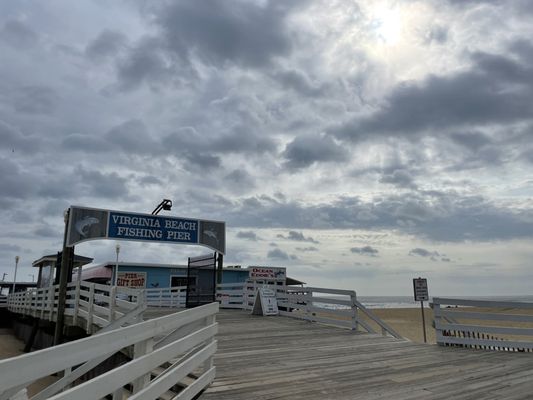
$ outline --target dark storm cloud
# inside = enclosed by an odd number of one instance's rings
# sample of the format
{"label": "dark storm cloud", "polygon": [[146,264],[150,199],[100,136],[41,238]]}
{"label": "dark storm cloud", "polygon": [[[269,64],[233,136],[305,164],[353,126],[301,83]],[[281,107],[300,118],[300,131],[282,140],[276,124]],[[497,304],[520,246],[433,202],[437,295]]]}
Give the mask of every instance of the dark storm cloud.
{"label": "dark storm cloud", "polygon": [[305,237],[302,232],[293,231],[289,231],[287,236],[280,234],[277,235],[278,238],[295,241],[304,242],[308,242],[317,244],[320,242],[318,241],[317,241],[311,237]]}
{"label": "dark storm cloud", "polygon": [[448,39],[448,29],[444,27],[436,25],[437,26],[432,26],[430,30],[426,33],[425,39],[427,43],[432,44],[430,43],[444,44]]}
{"label": "dark storm cloud", "polygon": [[41,144],[41,139],[34,136],[24,136],[21,131],[1,120],[0,121],[0,141],[5,149],[9,152],[18,154],[19,152],[32,153],[38,150]]}
{"label": "dark storm cloud", "polygon": [[416,256],[427,257],[437,257],[441,255],[436,251],[430,251],[426,249],[420,248],[416,248],[411,250],[410,249],[409,255],[413,256],[418,255]]}
{"label": "dark storm cloud", "polygon": [[51,237],[57,238],[61,237],[61,230],[54,229],[47,225],[44,225],[34,230],[34,234],[39,237],[46,238],[53,238]]}
{"label": "dark storm cloud", "polygon": [[0,31],[0,39],[17,49],[30,47],[35,45],[38,40],[38,35],[28,26],[24,22],[16,20],[7,20],[4,24]]}
{"label": "dark storm cloud", "polygon": [[391,229],[433,240],[449,242],[499,240],[533,237],[533,210],[516,210],[498,206],[482,196],[462,196],[455,192],[428,191],[407,193],[400,195],[393,194],[376,197],[370,201],[364,201],[357,197],[343,197],[336,201],[328,204],[305,205],[295,202],[282,202],[271,199],[267,201],[256,198],[249,198],[233,203],[232,207],[225,207],[228,224],[234,226],[275,228],[284,227],[296,229]]}
{"label": "dark storm cloud", "polygon": [[83,152],[84,153],[97,153],[110,151],[114,148],[112,147],[109,142],[97,136],[77,133],[73,133],[65,137],[62,141],[62,145],[65,149]]}
{"label": "dark storm cloud", "polygon": [[452,141],[472,151],[478,151],[484,147],[493,143],[490,137],[483,133],[479,132],[459,132],[450,134]]}
{"label": "dark storm cloud", "polygon": [[142,185],[163,185],[163,181],[155,176],[151,175],[145,175],[136,179]]}
{"label": "dark storm cloud", "polygon": [[144,37],[129,51],[127,56],[120,59],[117,68],[117,72],[119,80],[119,89],[125,91],[135,89],[145,82],[152,87],[156,88],[172,80],[173,76],[176,71],[176,66],[170,63],[159,39],[150,37]]}
{"label": "dark storm cloud", "polygon": [[10,253],[19,252],[22,250],[20,246],[16,245],[6,244],[0,243],[0,253]]}
{"label": "dark storm cloud", "polygon": [[236,235],[237,238],[251,240],[251,241],[255,241],[259,240],[255,232],[251,231],[239,231]]}
{"label": "dark storm cloud", "polygon": [[255,179],[248,173],[242,169],[237,169],[232,171],[224,177],[224,181],[236,190],[246,191],[255,188]]}
{"label": "dark storm cloud", "polygon": [[120,32],[109,30],[104,30],[94,39],[88,44],[85,50],[86,56],[95,61],[116,56],[121,51],[127,46],[128,40],[126,36]]}
{"label": "dark storm cloud", "polygon": [[5,158],[0,158],[0,199],[23,199],[28,197],[34,192],[35,184],[37,183],[33,176],[21,170],[21,168],[16,163]]}
{"label": "dark storm cloud", "polygon": [[375,248],[371,246],[364,246],[362,247],[354,247],[350,249],[351,252],[357,254],[372,257],[377,257],[379,253],[379,251]]}
{"label": "dark storm cloud", "polygon": [[277,148],[275,140],[269,137],[262,136],[252,129],[240,126],[233,129],[231,133],[218,137],[206,144],[214,151],[225,153],[245,153],[252,154],[273,153]]}
{"label": "dark storm cloud", "polygon": [[184,168],[192,172],[202,172],[217,169],[221,167],[221,159],[217,155],[206,153],[200,153],[184,152],[183,157],[187,160],[184,164]]}
{"label": "dark storm cloud", "polygon": [[304,72],[296,70],[281,70],[276,72],[271,76],[284,88],[290,88],[302,96],[311,97],[321,97],[325,92],[325,87],[318,85],[312,83]]}
{"label": "dark storm cloud", "polygon": [[28,86],[17,89],[13,94],[13,105],[16,111],[18,112],[30,114],[52,114],[55,110],[59,97],[55,90],[49,87],[43,86]]}
{"label": "dark storm cloud", "polygon": [[296,260],[298,258],[294,255],[290,255],[287,253],[277,248],[276,249],[270,250],[267,254],[267,258],[280,261]]}
{"label": "dark storm cloud", "polygon": [[132,119],[114,127],[106,134],[106,140],[127,153],[140,154],[146,154],[154,152],[156,144],[150,135],[144,123],[140,120],[136,119]]}
{"label": "dark storm cloud", "polygon": [[514,58],[481,52],[477,52],[470,55],[473,66],[469,70],[446,76],[431,75],[422,82],[404,83],[394,89],[381,109],[368,117],[355,119],[331,129],[337,137],[357,141],[371,138],[377,135],[415,137],[431,130],[445,132],[451,128],[496,125],[503,125],[533,119],[533,70],[530,66]]}
{"label": "dark storm cloud", "polygon": [[399,188],[407,188],[414,189],[418,186],[415,183],[414,179],[410,172],[402,169],[398,169],[388,173],[383,174],[379,182],[382,183],[386,183],[391,184]]}
{"label": "dark storm cloud", "polygon": [[80,186],[81,193],[77,193],[78,196],[82,195],[92,197],[99,197],[107,199],[119,198],[126,197],[129,193],[126,184],[126,179],[121,177],[116,172],[104,173],[94,170],[89,170],[79,167],[76,172],[75,176],[79,176],[79,181],[75,182]]}
{"label": "dark storm cloud", "polygon": [[305,248],[300,247],[296,247],[296,250],[303,252],[317,252],[319,249],[313,246],[308,246],[310,247],[303,247]]}
{"label": "dark storm cloud", "polygon": [[341,162],[347,160],[349,155],[346,149],[334,141],[331,137],[323,135],[311,135],[309,136],[299,136],[287,145],[282,155],[287,160],[285,164],[289,169],[299,169],[308,167],[318,162]]}
{"label": "dark storm cloud", "polygon": [[263,136],[252,129],[246,129],[242,127],[233,128],[230,132],[216,137],[211,137],[206,133],[200,132],[196,129],[191,127],[184,127],[165,136],[161,140],[162,150],[166,152],[179,153],[185,152],[202,153],[237,154],[255,154],[272,153],[276,151],[276,143],[274,139]]}
{"label": "dark storm cloud", "polygon": [[169,2],[156,11],[156,21],[163,31],[167,47],[182,60],[198,57],[206,64],[221,66],[229,62],[247,67],[266,67],[274,57],[286,55],[291,49],[291,39],[286,20],[291,11],[298,6],[300,10],[305,1],[269,1],[260,3],[247,1],[225,1],[208,0],[193,2]]}
{"label": "dark storm cloud", "polygon": [[428,258],[433,261],[451,262],[452,260],[444,254],[442,254],[436,251],[432,251],[422,248],[414,248],[407,254],[410,256],[418,256],[426,258]]}

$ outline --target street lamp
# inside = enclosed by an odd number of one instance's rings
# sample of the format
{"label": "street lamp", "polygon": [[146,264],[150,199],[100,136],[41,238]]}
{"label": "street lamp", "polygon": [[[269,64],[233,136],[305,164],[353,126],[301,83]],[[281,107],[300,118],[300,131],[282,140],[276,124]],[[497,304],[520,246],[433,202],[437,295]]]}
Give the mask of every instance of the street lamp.
{"label": "street lamp", "polygon": [[3,273],[2,281],[5,281],[5,277],[7,274],[8,273]]}
{"label": "street lamp", "polygon": [[118,242],[115,247],[116,253],[116,261],[114,279],[113,286],[117,286],[118,270],[118,262],[120,250],[120,245]]}
{"label": "street lamp", "polygon": [[172,207],[172,200],[167,199],[163,199],[163,201],[157,205],[155,209],[152,212],[153,215],[156,215],[162,210],[170,211]]}
{"label": "street lamp", "polygon": [[12,292],[15,293],[16,284],[16,280],[18,264],[20,259],[19,255],[15,256],[15,270],[13,283]]}

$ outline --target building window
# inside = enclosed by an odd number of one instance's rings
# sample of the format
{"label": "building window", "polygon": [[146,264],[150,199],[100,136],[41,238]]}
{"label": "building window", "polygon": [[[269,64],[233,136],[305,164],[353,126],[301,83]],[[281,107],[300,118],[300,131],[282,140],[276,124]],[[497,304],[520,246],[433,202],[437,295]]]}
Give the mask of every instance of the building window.
{"label": "building window", "polygon": [[196,285],[196,277],[176,276],[171,276],[171,287],[184,286],[188,286],[189,281],[192,285]]}

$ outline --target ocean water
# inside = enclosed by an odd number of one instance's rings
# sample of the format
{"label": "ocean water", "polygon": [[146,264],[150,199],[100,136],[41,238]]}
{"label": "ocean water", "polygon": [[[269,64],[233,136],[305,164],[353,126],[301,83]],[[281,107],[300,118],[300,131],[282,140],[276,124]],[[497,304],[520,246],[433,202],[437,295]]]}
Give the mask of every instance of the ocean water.
{"label": "ocean water", "polygon": [[[420,302],[415,302],[413,296],[357,296],[358,301],[359,301],[368,308],[420,308]],[[510,301],[523,302],[533,302],[533,295],[523,295],[521,296],[439,296],[437,297],[454,298],[476,300]],[[343,306],[333,305],[328,305],[320,303],[320,307],[331,308],[344,308]],[[330,297],[341,299],[347,299],[343,296],[332,296]],[[429,307],[429,302],[424,302],[424,307]],[[433,300],[430,296],[430,302]]]}

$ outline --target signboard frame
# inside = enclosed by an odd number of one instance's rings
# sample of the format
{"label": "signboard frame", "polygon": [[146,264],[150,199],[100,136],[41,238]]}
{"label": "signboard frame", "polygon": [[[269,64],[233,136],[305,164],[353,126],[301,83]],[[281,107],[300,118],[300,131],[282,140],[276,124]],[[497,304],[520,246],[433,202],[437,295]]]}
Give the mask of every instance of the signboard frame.
{"label": "signboard frame", "polygon": [[[222,254],[226,252],[226,242],[225,221],[209,220],[175,216],[163,216],[141,213],[72,205],[69,209],[70,215],[67,228],[67,247],[72,247],[80,243],[93,240],[117,240],[196,245],[207,247]],[[128,224],[119,224],[124,221],[142,221],[138,228]],[[83,218],[77,218],[76,213],[85,214]]]}
{"label": "signboard frame", "polygon": [[413,279],[414,301],[429,301],[429,295],[428,290],[427,279],[425,278],[415,278]]}

